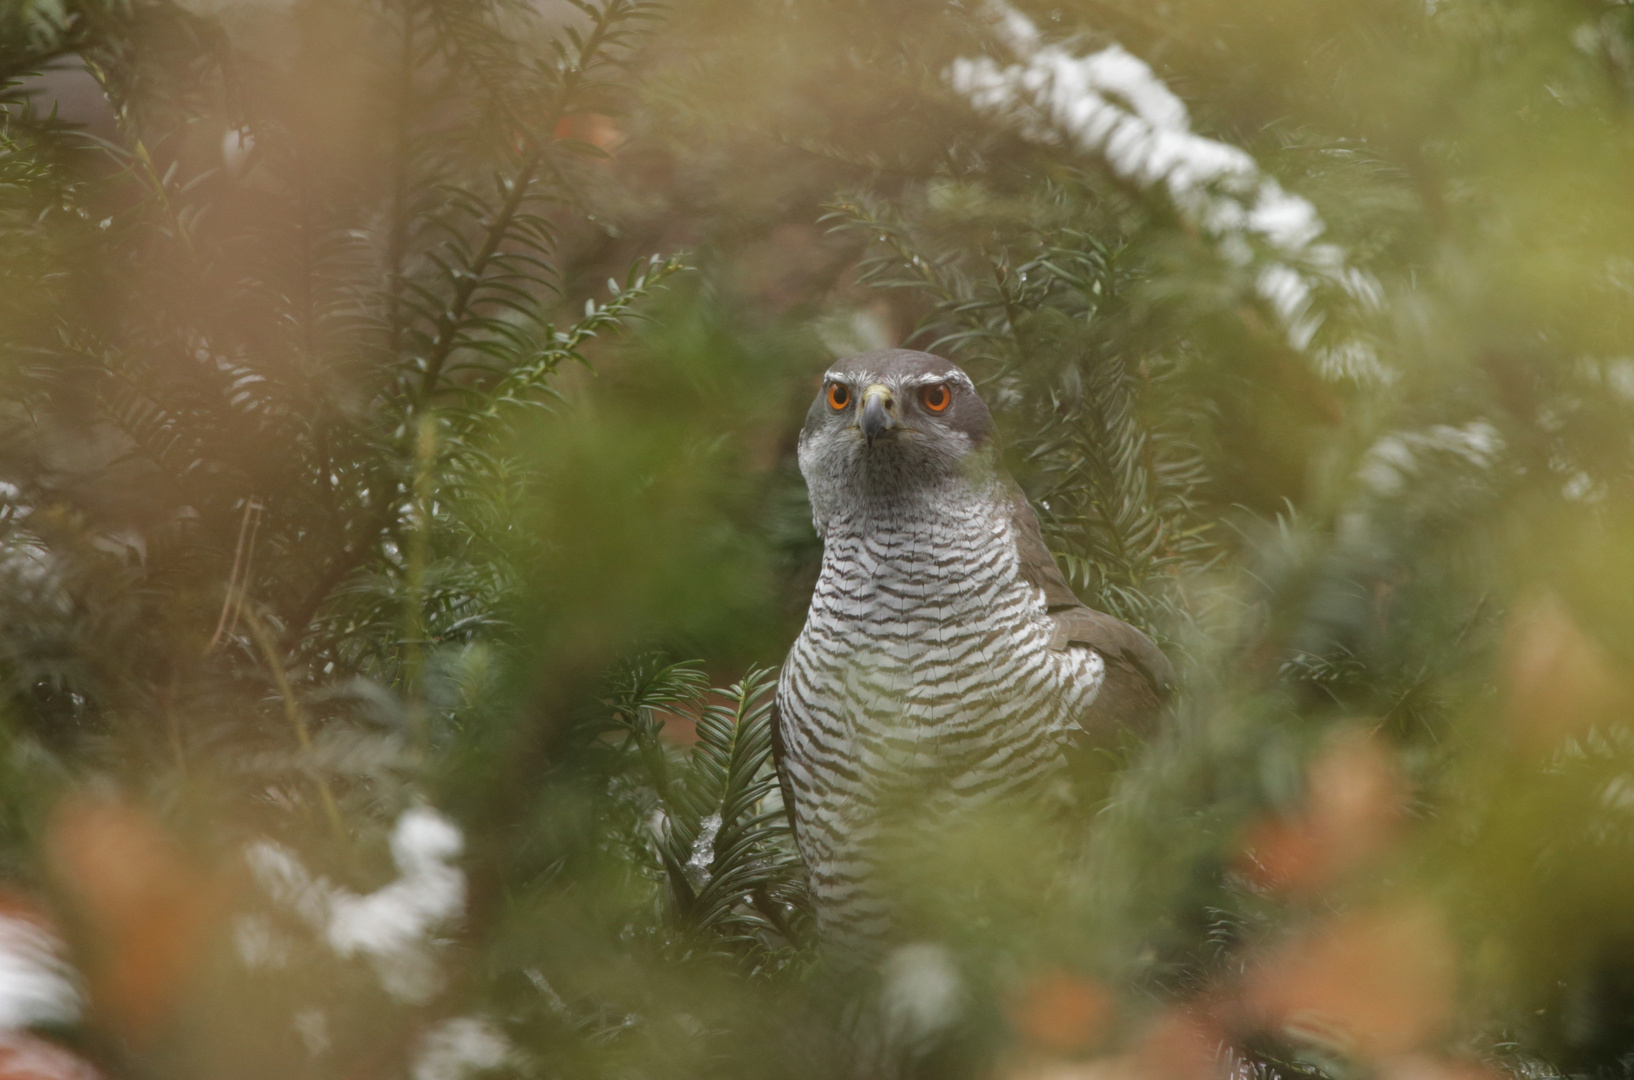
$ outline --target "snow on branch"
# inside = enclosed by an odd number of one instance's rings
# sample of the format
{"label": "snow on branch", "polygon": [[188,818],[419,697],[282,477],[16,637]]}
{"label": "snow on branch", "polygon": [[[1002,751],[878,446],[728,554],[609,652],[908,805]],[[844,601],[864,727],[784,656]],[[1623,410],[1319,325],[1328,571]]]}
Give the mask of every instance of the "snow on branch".
{"label": "snow on branch", "polygon": [[[455,825],[430,807],[420,806],[405,811],[396,822],[389,845],[400,876],[372,893],[359,895],[309,872],[292,851],[270,840],[256,841],[245,854],[253,875],[268,894],[300,915],[340,956],[364,955],[373,963],[386,990],[400,1000],[415,1003],[427,1001],[440,985],[432,954],[435,930],[462,914],[466,898],[466,878],[454,861],[463,848],[463,836]],[[254,924],[240,928],[240,950],[249,964],[277,964],[276,945],[268,946]]]}
{"label": "snow on branch", "polygon": [[[1018,60],[1006,66],[989,57],[957,58],[945,74],[951,86],[979,110],[1016,120],[1022,136],[1038,142],[1069,145],[1102,158],[1117,176],[1143,188],[1162,187],[1185,220],[1211,239],[1223,258],[1244,268],[1259,260],[1255,291],[1277,314],[1289,345],[1308,353],[1325,316],[1312,303],[1318,284],[1331,283],[1365,308],[1378,308],[1383,292],[1373,275],[1349,266],[1340,246],[1319,240],[1325,227],[1311,202],[1286,191],[1242,149],[1192,132],[1186,106],[1141,60],[1117,44],[1088,55],[1077,55],[1062,46],[1046,44],[1032,21],[1002,0],[989,4],[998,34]],[[1353,338],[1316,350],[1314,359],[1329,376],[1378,379],[1389,377],[1370,346]]]}

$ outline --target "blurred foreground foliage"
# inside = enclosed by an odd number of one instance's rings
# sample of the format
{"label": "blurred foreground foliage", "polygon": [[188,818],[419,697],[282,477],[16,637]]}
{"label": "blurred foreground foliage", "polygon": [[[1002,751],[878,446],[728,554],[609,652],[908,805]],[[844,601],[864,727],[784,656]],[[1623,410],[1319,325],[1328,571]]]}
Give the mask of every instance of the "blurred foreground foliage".
{"label": "blurred foreground foliage", "polygon": [[[0,15],[0,1076],[732,1076],[1123,1077],[1176,1080],[1232,1075],[1626,1077],[1634,1066],[1634,560],[1634,7],[1597,0],[1384,0],[1363,4],[1071,1],[1006,8],[923,0],[524,3],[519,0],[13,0]],[[768,759],[768,682],[800,620],[818,557],[791,448],[815,376],[837,352],[901,343],[945,353],[980,380],[1063,569],[1088,601],[1152,629],[1184,677],[1170,731],[1106,763],[1094,804],[1065,820],[998,811],[945,826],[894,875],[922,930],[861,987],[838,980],[815,947]]]}

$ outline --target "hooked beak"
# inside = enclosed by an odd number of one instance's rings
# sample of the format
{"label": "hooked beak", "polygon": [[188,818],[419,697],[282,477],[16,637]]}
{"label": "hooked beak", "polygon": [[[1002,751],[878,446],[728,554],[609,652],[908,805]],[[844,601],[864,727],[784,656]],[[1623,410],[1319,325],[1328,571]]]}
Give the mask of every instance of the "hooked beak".
{"label": "hooked beak", "polygon": [[860,417],[860,428],[869,446],[881,435],[898,427],[899,423],[894,414],[892,393],[889,388],[882,384],[875,383],[863,391]]}

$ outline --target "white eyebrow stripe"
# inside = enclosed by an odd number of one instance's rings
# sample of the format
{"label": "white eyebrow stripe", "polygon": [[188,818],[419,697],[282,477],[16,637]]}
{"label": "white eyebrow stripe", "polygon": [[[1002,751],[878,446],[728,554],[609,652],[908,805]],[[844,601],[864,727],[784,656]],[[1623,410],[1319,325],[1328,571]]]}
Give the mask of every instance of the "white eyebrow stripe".
{"label": "white eyebrow stripe", "polygon": [[974,386],[971,380],[961,372],[951,371],[946,373],[936,374],[925,374],[911,377],[904,380],[904,385],[914,387],[946,383],[954,384],[973,392]]}
{"label": "white eyebrow stripe", "polygon": [[928,373],[903,377],[899,380],[892,380],[886,376],[872,371],[846,371],[830,370],[824,374],[824,383],[844,382],[866,387],[878,383],[889,383],[893,381],[905,388],[944,383],[955,384],[974,393],[974,383],[962,372]]}

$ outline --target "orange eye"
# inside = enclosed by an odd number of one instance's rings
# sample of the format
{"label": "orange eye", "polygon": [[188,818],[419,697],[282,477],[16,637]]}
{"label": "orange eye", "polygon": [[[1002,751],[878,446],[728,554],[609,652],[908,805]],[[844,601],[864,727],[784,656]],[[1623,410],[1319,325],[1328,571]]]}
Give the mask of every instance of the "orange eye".
{"label": "orange eye", "polygon": [[947,409],[951,402],[951,394],[946,384],[936,383],[923,387],[920,392],[920,399],[925,408],[932,412],[941,412]]}
{"label": "orange eye", "polygon": [[845,408],[849,402],[851,394],[848,387],[840,383],[831,384],[826,398],[832,409],[837,411]]}

